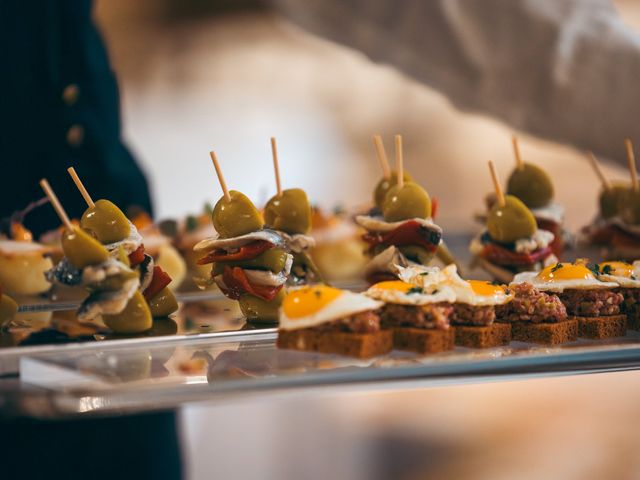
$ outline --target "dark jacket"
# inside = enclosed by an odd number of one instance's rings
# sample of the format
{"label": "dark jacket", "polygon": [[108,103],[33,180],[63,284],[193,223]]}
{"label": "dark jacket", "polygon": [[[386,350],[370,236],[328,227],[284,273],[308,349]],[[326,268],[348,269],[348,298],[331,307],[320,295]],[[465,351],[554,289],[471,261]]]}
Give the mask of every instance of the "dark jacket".
{"label": "dark jacket", "polygon": [[[30,1],[0,0],[0,167],[0,217],[6,216],[44,195],[37,182],[43,177],[47,177],[71,217],[79,217],[86,207],[66,171],[67,167],[74,166],[94,199],[108,198],[124,209],[131,205],[137,205],[151,211],[148,189],[144,175],[122,141],[118,88],[103,42],[92,20],[90,0],[48,0]],[[59,222],[50,206],[44,206],[29,214],[24,223],[36,233],[59,226]]]}

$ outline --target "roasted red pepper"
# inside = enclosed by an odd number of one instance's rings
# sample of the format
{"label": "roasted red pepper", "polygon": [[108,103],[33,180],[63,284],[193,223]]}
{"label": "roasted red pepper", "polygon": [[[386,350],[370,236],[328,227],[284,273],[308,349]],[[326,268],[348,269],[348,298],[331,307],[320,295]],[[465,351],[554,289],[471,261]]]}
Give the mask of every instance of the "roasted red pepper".
{"label": "roasted red pepper", "polygon": [[148,287],[144,290],[143,295],[147,301],[151,300],[153,298],[161,291],[171,283],[171,277],[167,273],[163,271],[161,267],[156,265],[154,267],[153,274],[151,282]]}
{"label": "roasted red pepper", "polygon": [[143,244],[141,244],[137,249],[128,256],[131,268],[132,267],[133,268],[137,266],[143,262],[145,257],[145,248]]}
{"label": "roasted red pepper", "polygon": [[218,249],[211,252],[197,262],[198,265],[204,265],[216,262],[248,260],[252,259],[274,246],[272,243],[265,240],[256,240],[239,248],[237,252],[229,253],[222,249]]}
{"label": "roasted red pepper", "polygon": [[533,265],[538,262],[543,260],[553,253],[551,247],[545,247],[529,253],[521,253],[510,250],[494,243],[486,243],[482,252],[481,256],[488,261],[496,265],[511,267],[524,267]]}
{"label": "roasted red pepper", "polygon": [[430,252],[436,251],[441,239],[441,234],[437,231],[425,227],[415,220],[411,220],[402,224],[394,230],[383,234],[379,232],[368,232],[363,236],[363,240],[370,245],[370,250],[379,245],[388,246],[405,246],[414,245],[419,246]]}
{"label": "roasted red pepper", "polygon": [[226,288],[221,288],[224,294],[231,299],[238,300],[244,294],[249,294],[268,301],[272,301],[283,286],[282,285],[276,287],[270,286],[252,285],[249,281],[243,269],[239,267],[235,267],[225,266],[222,278]]}
{"label": "roasted red pepper", "polygon": [[437,197],[433,197],[431,200],[431,219],[435,219],[438,212],[439,206],[439,201]]}

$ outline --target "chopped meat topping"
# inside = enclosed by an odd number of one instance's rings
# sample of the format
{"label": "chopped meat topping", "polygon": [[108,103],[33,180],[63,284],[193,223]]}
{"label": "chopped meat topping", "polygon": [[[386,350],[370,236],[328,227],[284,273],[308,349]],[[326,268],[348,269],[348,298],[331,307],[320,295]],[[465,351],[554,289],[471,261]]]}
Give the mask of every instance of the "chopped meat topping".
{"label": "chopped meat topping", "polygon": [[461,303],[455,303],[450,318],[452,324],[484,326],[492,325],[496,317],[494,305],[481,306],[477,306]]}
{"label": "chopped meat topping", "polygon": [[397,327],[402,326],[427,329],[449,329],[449,317],[453,309],[452,305],[448,303],[438,303],[419,306],[415,306],[394,304],[386,304],[382,309],[380,315],[383,327]]}
{"label": "chopped meat topping", "polygon": [[596,289],[592,290],[566,290],[558,295],[565,306],[567,311],[571,315],[593,317],[601,316],[616,315],[620,313],[620,308],[624,301],[623,295],[617,291],[611,290]]}
{"label": "chopped meat topping", "polygon": [[512,301],[504,305],[496,306],[496,316],[499,320],[508,322],[527,321],[534,323],[552,323],[566,320],[567,316],[567,312],[565,307],[556,294],[549,294],[541,292],[529,283],[526,282],[510,287],[514,297]]}
{"label": "chopped meat topping", "polygon": [[376,312],[372,311],[367,311],[356,314],[308,329],[313,331],[330,332],[332,331],[358,333],[375,333],[380,331],[380,318]]}

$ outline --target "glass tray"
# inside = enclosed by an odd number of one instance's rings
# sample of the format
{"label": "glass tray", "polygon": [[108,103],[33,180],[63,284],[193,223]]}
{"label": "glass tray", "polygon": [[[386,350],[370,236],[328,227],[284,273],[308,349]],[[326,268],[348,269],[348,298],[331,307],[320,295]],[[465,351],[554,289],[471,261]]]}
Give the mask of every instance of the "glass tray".
{"label": "glass tray", "polygon": [[544,347],[514,342],[508,346],[483,350],[458,348],[450,352],[427,356],[398,351],[370,360],[360,360],[334,355],[282,350],[275,348],[276,330],[215,333],[199,338],[165,338],[131,344],[111,342],[97,343],[88,347],[22,357],[20,361],[20,381],[24,387],[36,386],[50,391],[47,397],[57,415],[122,411],[143,411],[173,407],[188,402],[218,399],[238,395],[296,392],[306,394],[312,389],[321,387],[398,388],[399,383],[408,388],[429,386],[443,382],[463,383],[487,377],[510,378],[528,375],[557,375],[640,368],[640,332],[630,332],[626,337],[608,341],[589,341],[583,340],[557,347]]}

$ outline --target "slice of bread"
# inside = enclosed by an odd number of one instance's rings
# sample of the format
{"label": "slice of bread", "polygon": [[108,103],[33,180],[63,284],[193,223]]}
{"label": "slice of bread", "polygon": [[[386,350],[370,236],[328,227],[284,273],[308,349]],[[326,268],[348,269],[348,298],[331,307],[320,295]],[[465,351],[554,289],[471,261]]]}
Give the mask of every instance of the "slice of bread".
{"label": "slice of bread", "polygon": [[391,351],[393,347],[393,332],[389,330],[384,330],[375,333],[363,334],[344,332],[320,332],[308,329],[278,331],[277,348],[336,354],[360,358],[369,358],[385,354]]}
{"label": "slice of bread", "polygon": [[570,342],[577,340],[578,334],[578,320],[574,319],[569,319],[561,322],[549,323],[512,322],[512,340],[522,342],[555,345]]}
{"label": "slice of bread", "polygon": [[455,328],[455,344],[461,346],[472,348],[489,348],[509,344],[511,340],[511,325],[508,323],[495,323],[488,326],[463,326],[457,325]]}
{"label": "slice of bread", "polygon": [[605,339],[625,336],[627,328],[627,315],[613,315],[611,316],[589,317],[573,317],[578,321],[579,327],[579,336],[584,338],[595,339]]}
{"label": "slice of bread", "polygon": [[423,329],[402,327],[394,328],[393,340],[394,348],[401,350],[407,350],[423,354],[443,352],[454,348],[455,332],[455,328],[449,328],[448,330],[434,329]]}

